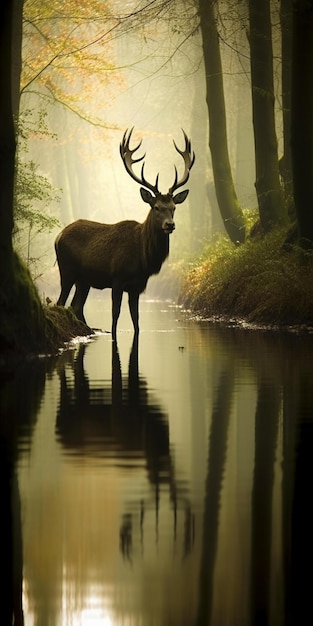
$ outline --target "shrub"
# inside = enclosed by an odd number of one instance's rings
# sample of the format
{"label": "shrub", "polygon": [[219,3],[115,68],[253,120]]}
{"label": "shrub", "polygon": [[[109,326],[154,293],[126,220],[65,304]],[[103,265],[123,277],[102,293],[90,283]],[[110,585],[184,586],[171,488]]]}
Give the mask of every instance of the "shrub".
{"label": "shrub", "polygon": [[294,246],[286,250],[284,244],[287,233],[283,230],[276,230],[265,236],[247,240],[244,245],[236,247],[225,238],[220,238],[210,244],[186,275],[181,289],[180,300],[188,307],[207,316],[225,316],[260,323],[284,325],[313,324],[313,254]]}

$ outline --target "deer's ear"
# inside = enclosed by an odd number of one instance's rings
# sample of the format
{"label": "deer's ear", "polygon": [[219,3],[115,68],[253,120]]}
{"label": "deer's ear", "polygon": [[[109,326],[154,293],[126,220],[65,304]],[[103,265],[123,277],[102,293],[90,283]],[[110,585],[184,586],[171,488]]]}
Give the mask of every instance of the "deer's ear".
{"label": "deer's ear", "polygon": [[173,201],[175,205],[178,204],[182,203],[187,198],[189,191],[190,190],[185,190],[177,194],[173,197]]}
{"label": "deer's ear", "polygon": [[153,206],[155,199],[155,198],[149,191],[142,187],[140,189],[140,193],[143,200],[145,202],[150,204],[150,206]]}

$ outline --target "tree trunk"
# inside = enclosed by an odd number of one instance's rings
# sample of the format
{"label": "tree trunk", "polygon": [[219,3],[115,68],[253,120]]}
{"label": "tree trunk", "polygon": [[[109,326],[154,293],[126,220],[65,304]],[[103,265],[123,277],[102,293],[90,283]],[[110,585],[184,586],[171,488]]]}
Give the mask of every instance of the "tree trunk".
{"label": "tree trunk", "polygon": [[18,118],[20,105],[20,81],[22,66],[22,58],[21,54],[22,44],[23,18],[23,0],[12,0],[13,4],[12,15],[12,70],[12,108],[14,120],[15,122]]}
{"label": "tree trunk", "polygon": [[279,162],[280,173],[283,183],[285,202],[290,219],[295,219],[295,210],[293,196],[292,161],[291,154],[291,139],[290,135],[291,125],[291,62],[292,40],[292,0],[281,0],[280,7],[281,38],[282,56],[282,96],[283,118],[283,155]]}
{"label": "tree trunk", "polygon": [[291,124],[291,139],[294,193],[300,241],[303,247],[313,247],[313,113],[313,1],[303,0],[294,1],[293,12],[292,72]]}
{"label": "tree trunk", "polygon": [[[197,211],[194,210],[194,203],[189,203],[190,221],[192,228],[193,236],[190,241],[190,247],[192,254],[199,254],[203,247],[204,242],[211,236],[214,229],[214,223],[212,206],[208,199],[206,185],[202,182],[206,180],[208,165],[208,141],[207,132],[204,131],[207,121],[207,113],[203,108],[203,102],[202,93],[204,90],[203,78],[200,72],[194,73],[195,88],[192,106],[192,115],[190,132],[197,159],[197,167],[190,182],[190,190],[197,206]],[[219,214],[220,226],[220,230],[224,230],[221,221]]]}
{"label": "tree trunk", "polygon": [[12,44],[12,24],[13,2],[3,2],[0,12],[1,17],[0,22],[0,309],[5,303],[7,287],[12,275],[12,261],[13,199],[15,152],[15,136],[12,111],[12,86],[11,82]]}
{"label": "tree trunk", "polygon": [[219,42],[213,5],[212,0],[199,0],[200,24],[202,34],[207,92],[207,101],[209,120],[209,143],[211,154],[216,196],[225,228],[230,238],[235,244],[245,242],[245,225],[242,211],[239,205],[234,186],[229,158],[227,138],[226,117],[222,68]]}
{"label": "tree trunk", "polygon": [[270,11],[270,0],[249,0],[250,40],[250,54],[251,76],[253,118],[255,149],[256,179],[255,185],[258,199],[260,219],[263,230],[266,232],[283,219],[284,212],[283,207],[283,198],[279,176],[278,151],[275,127],[272,41]]}
{"label": "tree trunk", "polygon": [[[15,54],[21,53],[21,41],[19,36],[15,41],[12,33],[20,33],[20,29],[12,30],[14,19],[20,21],[22,13],[22,0],[11,0],[1,4],[0,18],[0,351],[3,355],[21,353],[29,350],[44,349],[46,328],[45,319],[39,297],[28,272],[18,257],[13,251],[12,241],[15,156],[16,147],[13,114],[12,93],[16,93],[16,86],[13,82],[20,78],[12,71],[12,49],[15,48]],[[15,102],[15,110],[18,111],[18,102]]]}

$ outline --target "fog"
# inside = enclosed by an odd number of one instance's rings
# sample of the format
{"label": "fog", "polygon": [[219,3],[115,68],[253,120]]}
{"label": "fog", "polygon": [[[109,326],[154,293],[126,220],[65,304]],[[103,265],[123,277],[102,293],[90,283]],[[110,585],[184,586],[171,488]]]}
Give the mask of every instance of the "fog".
{"label": "fog", "polygon": [[[111,15],[100,23],[91,21],[84,28],[84,36],[93,54],[99,56],[106,65],[103,69],[89,61],[88,70],[80,75],[74,68],[65,75],[60,59],[50,63],[45,57],[41,62],[48,65],[44,71],[58,87],[59,92],[49,93],[49,83],[32,82],[30,87],[22,90],[21,115],[31,110],[34,117],[38,111],[44,110],[46,124],[51,135],[47,137],[34,132],[28,140],[28,153],[21,158],[32,159],[38,166],[38,172],[47,178],[54,188],[61,189],[60,201],[39,208],[58,217],[61,227],[80,217],[105,222],[113,222],[124,219],[145,220],[147,207],[140,198],[139,187],[125,171],[119,152],[119,145],[125,129],[134,127],[133,146],[143,140],[138,156],[145,154],[145,177],[155,182],[156,173],[160,172],[159,189],[166,193],[174,178],[174,164],[181,173],[183,163],[173,144],[183,147],[182,127],[191,139],[197,159],[188,183],[190,192],[186,202],[176,210],[176,231],[171,237],[170,258],[162,272],[166,272],[171,263],[186,261],[199,251],[216,230],[223,230],[216,203],[208,139],[208,119],[201,35],[198,28],[194,2],[162,3],[169,5],[169,9],[147,20],[144,10],[138,18],[140,6],[135,2],[119,2],[114,0],[110,4]],[[222,42],[224,83],[228,128],[229,149],[237,195],[243,208],[255,207],[253,143],[250,94],[250,87],[245,69],[248,60],[244,50],[248,43],[243,32],[236,52]],[[32,241],[32,258],[38,258],[36,274],[40,291],[53,299],[58,295],[58,271],[55,265],[54,240],[60,227],[48,233],[39,233]],[[32,53],[33,35],[31,26],[26,23],[24,29],[23,58],[25,65]],[[59,38],[66,27],[66,19],[55,22],[50,18]],[[68,93],[68,102],[62,95]],[[102,57],[107,50],[107,59]]]}

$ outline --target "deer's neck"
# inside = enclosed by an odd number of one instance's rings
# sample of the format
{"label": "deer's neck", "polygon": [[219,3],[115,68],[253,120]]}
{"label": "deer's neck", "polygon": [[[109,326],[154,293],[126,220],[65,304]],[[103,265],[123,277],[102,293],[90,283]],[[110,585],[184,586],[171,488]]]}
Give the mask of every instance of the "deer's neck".
{"label": "deer's neck", "polygon": [[165,233],[162,229],[155,226],[152,213],[150,212],[146,220],[142,225],[142,248],[143,262],[146,270],[149,275],[159,273],[162,265],[169,253],[169,235]]}

